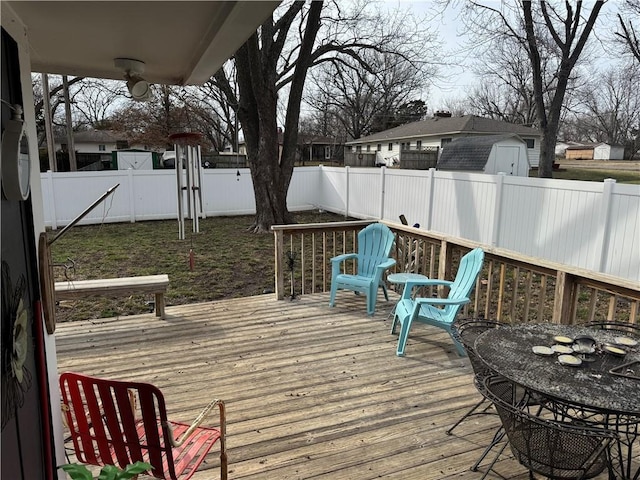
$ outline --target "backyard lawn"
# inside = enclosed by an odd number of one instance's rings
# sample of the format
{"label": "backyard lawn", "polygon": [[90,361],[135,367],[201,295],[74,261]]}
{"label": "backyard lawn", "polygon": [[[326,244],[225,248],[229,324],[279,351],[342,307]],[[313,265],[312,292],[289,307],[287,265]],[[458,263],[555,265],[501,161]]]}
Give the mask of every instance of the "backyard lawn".
{"label": "backyard lawn", "polygon": [[[254,216],[236,216],[232,217],[210,217],[200,221],[200,234],[191,234],[191,221],[186,222],[186,240],[178,240],[178,224],[175,220],[128,223],[112,223],[90,226],[75,226],[51,246],[56,281],[64,281],[146,275],[168,274],[170,281],[165,303],[170,306],[271,293],[274,289],[274,240],[272,235],[256,235],[247,231],[253,220]],[[112,298],[98,297],[88,300],[61,301],[57,309],[57,321],[100,318],[136,314],[153,311],[150,296],[136,294],[129,297]],[[561,165],[561,169],[554,172],[554,178],[601,181],[605,178],[616,178],[617,182],[640,184],[640,171],[628,170],[601,170],[594,168],[578,168],[572,165]],[[314,211],[296,214],[297,223],[344,221],[344,216]],[[193,250],[194,268],[190,270],[190,254]],[[59,232],[49,232],[51,237]]]}
{"label": "backyard lawn", "polygon": [[[191,221],[186,221],[186,240],[178,240],[178,224],[176,220],[129,223],[114,223],[91,226],[75,226],[52,245],[52,257],[56,281],[93,279],[143,275],[168,274],[170,283],[166,298],[166,305],[178,305],[274,292],[274,235],[257,235],[247,231],[253,220],[254,216],[235,216],[231,217],[210,217],[200,221],[200,233],[191,234]],[[152,311],[152,306],[147,303],[153,297],[141,295],[113,298],[99,297],[89,300],[61,301],[57,309],[57,320],[62,321],[108,317],[136,314]],[[297,223],[344,221],[344,216],[317,212],[297,213]],[[194,269],[190,270],[190,249],[194,252]],[[58,232],[50,232],[51,238]]]}

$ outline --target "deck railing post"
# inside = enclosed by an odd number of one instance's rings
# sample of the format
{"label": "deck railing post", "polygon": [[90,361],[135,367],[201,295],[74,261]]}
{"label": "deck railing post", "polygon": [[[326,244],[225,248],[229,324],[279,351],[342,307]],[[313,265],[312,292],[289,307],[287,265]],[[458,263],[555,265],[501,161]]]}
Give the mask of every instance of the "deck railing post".
{"label": "deck railing post", "polygon": [[[452,252],[454,245],[450,243],[443,239],[441,242],[440,254],[438,268],[438,278],[445,280],[451,280],[452,268]],[[444,286],[438,286],[438,297],[445,297],[447,293]]]}
{"label": "deck railing post", "polygon": [[283,264],[284,246],[284,239],[283,241],[284,234],[283,230],[274,230],[275,265],[275,289],[276,299],[280,300],[284,299],[284,269]]}
{"label": "deck railing post", "polygon": [[569,273],[562,271],[557,271],[552,320],[554,324],[569,324],[573,323],[575,306],[574,300],[577,287],[574,277]]}

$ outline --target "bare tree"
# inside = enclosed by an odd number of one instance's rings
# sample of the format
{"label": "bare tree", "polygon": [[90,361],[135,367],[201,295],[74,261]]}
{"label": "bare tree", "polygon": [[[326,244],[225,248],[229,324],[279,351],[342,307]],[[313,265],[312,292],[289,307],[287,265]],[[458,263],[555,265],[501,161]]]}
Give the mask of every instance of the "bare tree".
{"label": "bare tree", "polygon": [[[280,18],[272,17],[262,24],[259,32],[254,35],[239,49],[234,58],[236,68],[239,98],[236,98],[232,83],[224,70],[220,70],[214,78],[229,103],[239,105],[238,115],[241,122],[254,189],[257,214],[251,230],[255,232],[267,232],[272,224],[294,221],[287,208],[286,199],[297,151],[298,129],[302,97],[309,68],[328,62],[344,62],[346,58],[354,59],[359,69],[373,71],[364,56],[365,52],[374,50],[382,54],[393,52],[396,45],[398,32],[387,31],[388,20],[379,15],[370,15],[366,2],[346,6],[337,2],[326,5],[322,2],[295,1],[282,6],[277,12]],[[287,88],[288,94],[279,99],[286,105],[284,117],[283,142],[280,156],[278,150],[278,126],[277,119],[279,96]]]}
{"label": "bare tree", "polygon": [[[49,75],[50,82],[49,93],[51,109],[51,114],[54,126],[62,127],[65,124],[64,115],[58,108],[64,106],[64,98],[62,77]],[[38,137],[38,145],[40,146],[44,144],[46,138],[43,90],[41,82],[41,75],[32,75],[32,83],[35,107],[36,128]],[[67,80],[68,87],[75,86],[83,81],[85,77],[75,77]],[[75,93],[70,92],[72,100]]]}
{"label": "bare tree", "polygon": [[[401,55],[388,53],[368,52],[362,56],[371,69],[363,69],[357,61],[348,59],[327,63],[316,71],[312,79],[313,87],[308,93],[306,102],[316,110],[328,107],[335,111],[349,138],[357,138],[413,121],[421,119],[410,113],[411,107],[416,107],[421,95],[426,91],[431,74],[435,73],[433,69],[416,59],[425,57],[424,48],[421,52],[405,50]],[[404,122],[400,117],[405,116]]]}
{"label": "bare tree", "polygon": [[[196,122],[190,117],[188,110],[184,105],[181,99],[182,95],[182,87],[163,85],[154,85],[152,98],[147,102],[138,102],[130,101],[114,113],[111,118],[112,129],[119,132],[132,143],[140,143],[157,149],[172,148],[173,144],[169,137],[172,134],[187,131],[198,131],[195,127]],[[207,141],[203,146],[205,150],[210,147]]]}
{"label": "bare tree", "polygon": [[636,61],[640,64],[640,40],[638,31],[640,20],[640,1],[636,0],[625,0],[622,12],[617,14],[619,30],[615,32],[615,36],[624,46],[627,51],[632,54]]}
{"label": "bare tree", "polygon": [[582,103],[582,112],[578,114],[573,122],[575,130],[578,136],[577,140],[624,145],[626,154],[629,158],[637,151],[640,120],[640,97],[638,93],[638,86],[640,82],[640,64],[622,68],[623,72],[617,69],[612,69],[593,77],[580,96]]}
{"label": "bare tree", "polygon": [[[532,73],[526,54],[512,37],[502,38],[502,48],[492,48],[475,65],[474,70],[482,80],[480,84],[474,88],[467,98],[471,111],[479,115],[516,124],[533,125],[537,120],[537,116],[534,98],[533,79]],[[549,75],[545,74],[546,85],[549,89]]]}
{"label": "bare tree", "polygon": [[74,97],[75,123],[74,128],[79,128],[108,129],[112,128],[110,117],[117,108],[126,102],[127,96],[124,82],[120,81],[87,78],[83,80],[82,85],[78,92]]}
{"label": "bare tree", "polygon": [[238,152],[238,135],[237,104],[229,103],[215,81],[211,79],[202,86],[185,88],[182,100],[194,123],[197,123],[197,130],[207,137],[216,151],[222,151],[229,145],[234,152]]}
{"label": "bare tree", "polygon": [[[472,9],[489,14],[484,16],[465,16],[470,21],[475,22],[475,29],[481,28],[485,35],[493,38],[512,39],[526,52],[530,69],[532,73],[533,93],[537,118],[537,125],[543,134],[540,151],[539,177],[551,177],[555,153],[555,146],[567,90],[573,70],[584,50],[604,2],[600,0],[595,2],[590,12],[583,10],[583,1],[569,2],[540,0],[536,2],[524,0],[516,0],[515,3],[502,2],[500,10],[484,4],[470,3]],[[551,86],[546,80],[543,58],[553,73]]]}

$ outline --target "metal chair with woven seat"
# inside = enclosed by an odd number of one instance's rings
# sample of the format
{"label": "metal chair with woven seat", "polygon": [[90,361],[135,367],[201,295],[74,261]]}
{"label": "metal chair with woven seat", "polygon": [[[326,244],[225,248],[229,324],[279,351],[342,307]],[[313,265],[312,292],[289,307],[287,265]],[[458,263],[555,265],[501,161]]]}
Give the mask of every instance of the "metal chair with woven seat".
{"label": "metal chair with woven seat", "polygon": [[[481,334],[490,329],[495,328],[508,327],[508,325],[495,321],[480,319],[458,319],[453,322],[451,332],[453,338],[463,346],[466,352],[473,370],[475,379],[482,378],[495,374],[477,355],[474,348],[475,339]],[[454,429],[471,416],[484,414],[485,415],[497,414],[496,410],[490,409],[492,405],[483,395],[480,401],[475,404],[454,424],[446,431],[446,435],[451,435]],[[500,443],[504,436],[504,431],[501,426],[495,432],[493,437],[480,456],[471,468],[471,471],[478,471],[481,463],[496,445]],[[502,453],[506,445],[503,445],[496,454],[492,462],[488,465],[486,473],[481,477],[484,479]],[[518,402],[514,398],[513,402]]]}
{"label": "metal chair with woven seat", "polygon": [[[485,376],[489,374],[493,373],[485,363],[476,354],[473,346],[476,338],[482,333],[491,328],[497,328],[503,325],[499,322],[481,319],[468,319],[463,319],[455,320],[452,325],[451,333],[454,340],[463,346],[467,355],[475,375]],[[454,429],[466,419],[473,415],[490,413],[486,411],[491,405],[484,396],[479,401],[454,424],[445,433],[451,435]],[[484,404],[486,408],[480,409]]]}
{"label": "metal chair with woven seat", "polygon": [[[160,390],[154,386],[146,383],[101,379],[67,371],[60,376],[60,385],[63,402],[63,408],[77,460],[82,463],[96,466],[113,465],[123,468],[138,461],[149,463],[153,468],[144,475],[169,480],[186,480],[192,477],[216,442],[220,442],[221,480],[227,480],[227,460],[225,446],[225,404],[220,400],[212,400],[191,425],[168,421],[164,397]],[[217,405],[221,422],[219,428],[203,427],[202,423],[208,413]],[[141,418],[137,418],[137,405],[140,409]]]}
{"label": "metal chair with woven seat", "polygon": [[552,479],[568,479],[579,480],[593,478],[603,472],[608,466],[608,452],[610,444],[618,437],[616,433],[606,429],[547,419],[533,415],[515,405],[507,399],[513,398],[514,385],[508,380],[499,376],[479,377],[476,385],[479,391],[493,403],[499,415],[515,459],[529,470],[530,478],[536,473]]}

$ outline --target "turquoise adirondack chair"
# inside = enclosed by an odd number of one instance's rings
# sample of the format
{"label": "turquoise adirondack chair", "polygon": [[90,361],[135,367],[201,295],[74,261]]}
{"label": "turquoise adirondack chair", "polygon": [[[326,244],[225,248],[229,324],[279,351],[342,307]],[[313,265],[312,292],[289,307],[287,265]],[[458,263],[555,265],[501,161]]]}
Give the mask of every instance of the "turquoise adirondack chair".
{"label": "turquoise adirondack chair", "polygon": [[[391,331],[394,335],[398,322],[401,326],[397,347],[397,356],[404,356],[409,331],[414,320],[444,329],[449,333],[460,356],[466,356],[465,348],[458,343],[452,334],[452,325],[461,306],[470,302],[469,296],[473,289],[483,264],[484,254],[483,249],[477,248],[468,253],[462,258],[454,282],[436,279],[407,281],[401,298],[396,307]],[[412,298],[412,289],[417,286],[442,286],[448,286],[450,290],[447,298],[426,298],[420,297]]]}
{"label": "turquoise adirondack chair", "polygon": [[[330,298],[330,306],[334,307],[337,290],[349,290],[359,293],[365,293],[367,297],[367,313],[372,316],[375,310],[378,288],[382,288],[386,299],[388,302],[388,294],[382,276],[384,271],[397,263],[389,255],[395,239],[394,234],[386,225],[377,223],[369,225],[358,233],[358,253],[348,253],[331,258],[332,274]],[[341,273],[341,264],[350,259],[356,259],[357,271],[356,275]]]}

